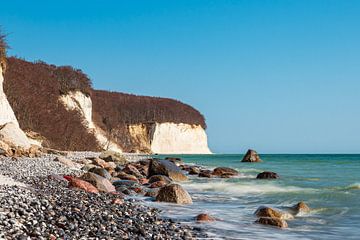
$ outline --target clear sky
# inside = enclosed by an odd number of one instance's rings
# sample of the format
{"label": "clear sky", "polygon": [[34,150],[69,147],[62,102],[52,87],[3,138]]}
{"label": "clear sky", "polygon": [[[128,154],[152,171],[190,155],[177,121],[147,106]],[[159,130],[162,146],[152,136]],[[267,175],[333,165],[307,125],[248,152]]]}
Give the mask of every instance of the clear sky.
{"label": "clear sky", "polygon": [[93,81],[94,88],[146,95],[176,98],[197,108],[206,116],[210,147],[215,152],[239,153],[251,147],[263,153],[360,153],[360,1],[343,0],[253,1],[201,0],[91,1],[24,1],[1,1],[0,23],[9,35],[8,40],[12,48],[8,53],[30,60],[42,60],[59,65],[72,65],[85,71]]}

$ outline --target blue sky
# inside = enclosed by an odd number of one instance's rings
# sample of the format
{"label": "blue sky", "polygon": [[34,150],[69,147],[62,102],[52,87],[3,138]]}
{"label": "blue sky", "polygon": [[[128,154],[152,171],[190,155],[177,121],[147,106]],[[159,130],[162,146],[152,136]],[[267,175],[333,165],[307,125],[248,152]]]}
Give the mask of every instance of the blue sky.
{"label": "blue sky", "polygon": [[9,35],[8,40],[12,48],[8,53],[30,60],[42,60],[59,65],[72,65],[85,71],[93,81],[94,88],[146,95],[176,98],[199,109],[207,118],[209,142],[213,152],[242,153],[248,148],[254,148],[263,153],[360,153],[360,1],[307,0],[297,1],[214,1],[187,0],[141,1],[55,1],[21,1],[13,0],[1,2],[0,24]]}

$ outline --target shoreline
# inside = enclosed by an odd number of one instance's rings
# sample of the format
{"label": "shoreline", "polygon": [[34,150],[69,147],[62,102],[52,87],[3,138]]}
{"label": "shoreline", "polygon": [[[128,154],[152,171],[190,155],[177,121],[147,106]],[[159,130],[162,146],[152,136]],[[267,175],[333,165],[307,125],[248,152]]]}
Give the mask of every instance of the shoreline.
{"label": "shoreline", "polygon": [[[23,157],[14,158],[6,157],[0,157],[0,180],[0,196],[0,233],[0,239],[59,239],[112,239],[116,238],[129,239],[194,239],[200,236],[205,236],[199,229],[188,226],[160,216],[159,209],[147,206],[143,201],[115,193],[100,193],[96,194],[69,188],[67,183],[61,176],[70,175],[79,176],[85,171],[68,167],[53,160],[60,155],[47,154],[40,157],[33,158]],[[101,153],[89,152],[69,152],[66,158],[76,163],[82,159],[98,157]],[[123,154],[130,163],[140,161],[150,156],[138,154]],[[22,186],[17,186],[18,182]]]}

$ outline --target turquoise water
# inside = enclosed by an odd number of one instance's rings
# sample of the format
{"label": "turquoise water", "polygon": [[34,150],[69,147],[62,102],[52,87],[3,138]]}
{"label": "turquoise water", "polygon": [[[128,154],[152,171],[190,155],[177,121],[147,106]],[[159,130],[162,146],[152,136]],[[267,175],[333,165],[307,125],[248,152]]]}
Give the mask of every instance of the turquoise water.
{"label": "turquoise water", "polygon": [[[206,230],[212,239],[328,239],[360,239],[360,155],[261,155],[263,163],[241,163],[242,155],[188,155],[180,157],[187,163],[213,168],[220,166],[235,168],[241,173],[239,178],[225,179],[203,179],[195,177],[191,178],[189,182],[181,184],[192,194],[194,205],[180,206],[168,204],[154,204],[164,210],[164,215],[174,218],[189,224],[193,224]],[[258,207],[264,205],[281,209],[295,204],[300,201],[304,201],[313,209],[309,214],[297,217],[293,220],[288,221],[289,228],[283,230],[254,224],[256,218],[253,214]],[[203,211],[221,219],[217,222],[206,224],[195,224],[192,218]],[[278,173],[281,178],[277,180],[256,180],[256,175],[263,171],[272,171]]]}

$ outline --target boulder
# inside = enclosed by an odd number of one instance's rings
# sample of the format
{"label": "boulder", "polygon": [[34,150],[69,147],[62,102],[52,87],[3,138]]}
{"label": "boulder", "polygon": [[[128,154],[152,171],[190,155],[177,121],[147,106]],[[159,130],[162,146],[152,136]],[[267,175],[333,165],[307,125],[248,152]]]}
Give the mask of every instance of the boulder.
{"label": "boulder", "polygon": [[97,165],[91,164],[87,164],[85,165],[80,169],[87,172],[88,171],[93,168],[97,167]]}
{"label": "boulder", "polygon": [[130,188],[135,189],[133,188],[138,188],[140,187],[139,183],[135,182],[136,181],[126,180],[117,180],[112,183],[116,188],[123,187]]}
{"label": "boulder", "polygon": [[242,162],[262,162],[262,161],[259,156],[258,153],[254,150],[249,149],[245,155],[242,160]]}
{"label": "boulder", "polygon": [[225,167],[218,167],[213,170],[212,175],[223,177],[226,177],[235,176],[239,174],[239,172],[231,168]]}
{"label": "boulder", "polygon": [[96,187],[99,191],[104,192],[112,192],[116,191],[116,190],[113,184],[107,179],[101,176],[91,172],[90,172],[83,174],[81,177],[81,179],[90,183]]}
{"label": "boulder", "polygon": [[164,159],[172,162],[176,165],[179,166],[182,164],[183,164],[183,162],[181,158],[173,157],[167,157]]}
{"label": "boulder", "polygon": [[136,176],[138,178],[142,178],[144,177],[140,172],[135,166],[131,164],[127,164],[123,170],[122,171],[128,174]]}
{"label": "boulder", "polygon": [[166,176],[162,175],[154,175],[150,177],[148,182],[151,183],[157,182],[160,181],[166,182],[167,184],[172,182],[171,179]]}
{"label": "boulder", "polygon": [[255,222],[259,224],[272,226],[280,228],[287,228],[288,226],[287,222],[285,220],[277,218],[260,218]]}
{"label": "boulder", "polygon": [[149,169],[149,173],[148,177],[150,177],[154,175],[163,175],[167,176],[174,181],[185,181],[189,179],[182,173],[181,169],[171,162],[166,160],[160,160],[152,159],[150,163]]}
{"label": "boulder", "polygon": [[58,156],[53,160],[59,162],[64,165],[72,169],[81,169],[81,165],[72,161],[72,160],[66,158],[62,156]]}
{"label": "boulder", "polygon": [[94,164],[100,167],[104,168],[108,167],[108,165],[106,161],[100,158],[94,158],[93,160],[93,164]]}
{"label": "boulder", "polygon": [[72,177],[68,179],[69,181],[69,187],[74,188],[82,189],[83,190],[87,192],[93,193],[97,193],[99,192],[97,188],[90,183],[88,182],[75,177]]}
{"label": "boulder", "polygon": [[159,192],[156,198],[156,201],[163,202],[167,202],[181,204],[192,204],[192,200],[191,197],[187,191],[178,184],[169,184],[169,185],[162,187]]}
{"label": "boulder", "polygon": [[112,151],[108,150],[110,151],[105,151],[101,153],[99,157],[107,162],[115,162],[117,164],[123,165],[127,163],[128,162],[126,158],[120,153],[113,151]]}
{"label": "boulder", "polygon": [[193,166],[191,167],[190,167],[188,171],[190,175],[198,175],[200,172],[200,168],[198,167]]}
{"label": "boulder", "polygon": [[93,168],[92,168],[88,171],[94,173],[107,179],[108,180],[110,180],[112,177],[110,173],[105,169],[97,167]]}
{"label": "boulder", "polygon": [[167,185],[167,183],[163,181],[156,181],[158,182],[151,183],[149,187],[150,188],[159,188],[163,187]]}
{"label": "boulder", "polygon": [[152,189],[147,189],[145,195],[147,197],[151,197],[156,198],[158,194],[160,189],[158,188],[154,188]]}
{"label": "boulder", "polygon": [[0,126],[0,141],[2,141],[12,145],[16,147],[24,148],[25,149],[29,149],[31,146],[30,142],[25,134],[16,123],[12,122],[10,122]]}
{"label": "boulder", "polygon": [[259,173],[256,178],[259,179],[275,179],[279,178],[279,175],[277,173],[271,172],[261,172],[263,173]]}
{"label": "boulder", "polygon": [[262,206],[256,210],[255,215],[260,218],[276,218],[280,219],[289,220],[294,218],[293,215],[290,214],[286,212],[282,212],[271,208],[270,207],[266,207]]}
{"label": "boulder", "polygon": [[195,218],[197,222],[212,222],[217,220],[213,217],[207,214],[203,213],[204,214],[200,214]]}
{"label": "boulder", "polygon": [[291,208],[292,211],[295,215],[308,213],[310,212],[310,208],[309,207],[305,202],[302,201],[298,203],[292,207]]}
{"label": "boulder", "polygon": [[201,170],[198,176],[200,177],[207,178],[211,178],[212,177],[211,173],[213,173],[209,170]]}
{"label": "boulder", "polygon": [[118,172],[114,173],[114,176],[123,180],[129,180],[133,181],[138,182],[138,180],[135,176],[125,173],[121,171],[122,172]]}

